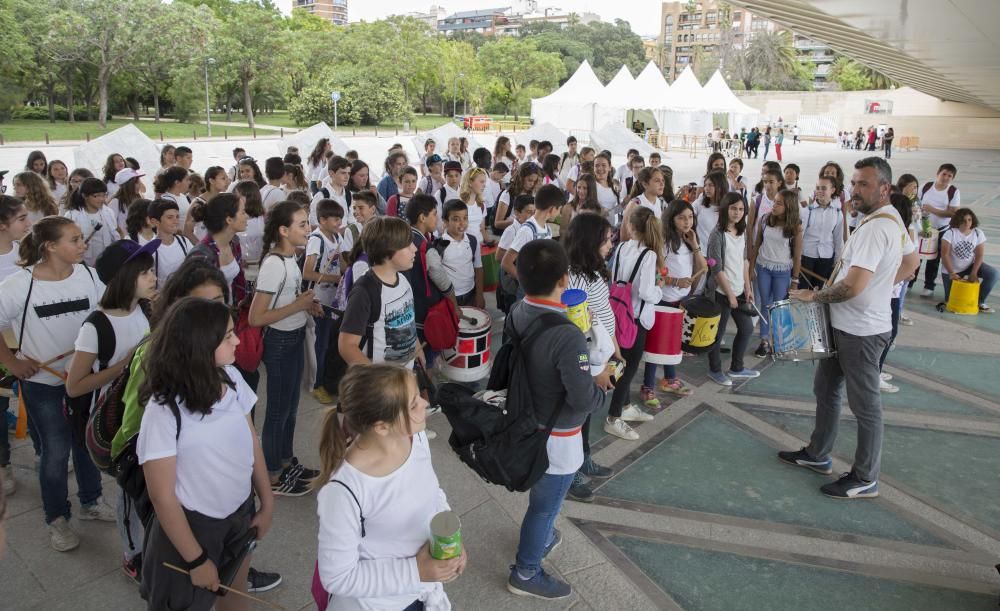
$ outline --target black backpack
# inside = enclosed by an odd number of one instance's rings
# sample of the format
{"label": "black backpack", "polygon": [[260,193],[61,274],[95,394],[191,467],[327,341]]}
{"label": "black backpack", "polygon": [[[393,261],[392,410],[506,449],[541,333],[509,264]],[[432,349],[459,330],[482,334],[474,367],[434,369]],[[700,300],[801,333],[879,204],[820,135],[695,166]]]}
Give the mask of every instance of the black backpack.
{"label": "black backpack", "polygon": [[469,388],[460,384],[448,383],[441,386],[436,397],[452,427],[449,444],[462,461],[488,482],[506,487],[509,491],[527,491],[548,469],[547,441],[561,408],[554,408],[546,423],[539,421],[527,375],[529,364],[525,352],[542,331],[555,326],[572,324],[565,315],[547,311],[534,321],[523,334],[516,333],[509,316],[504,328],[508,339],[496,355],[487,388],[491,390],[507,390],[506,402],[498,406],[476,399]]}
{"label": "black backpack", "polygon": [[308,250],[308,242],[314,238],[320,239],[320,247],[313,271],[318,273],[322,267],[325,250],[325,237],[317,230],[310,234],[307,239],[307,247],[300,253],[296,255],[296,263],[302,275],[301,290],[303,292],[313,289],[317,283],[305,279],[304,270],[305,259],[307,259],[306,250]]}

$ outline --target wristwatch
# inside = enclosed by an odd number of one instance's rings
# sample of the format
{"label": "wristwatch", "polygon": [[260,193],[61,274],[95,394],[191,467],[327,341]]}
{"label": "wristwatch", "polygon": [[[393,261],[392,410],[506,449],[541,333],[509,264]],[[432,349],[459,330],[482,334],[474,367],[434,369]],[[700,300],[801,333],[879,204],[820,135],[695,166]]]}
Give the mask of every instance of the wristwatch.
{"label": "wristwatch", "polygon": [[194,570],[202,565],[209,559],[207,552],[203,547],[201,554],[197,558],[190,562],[183,562],[183,568],[190,572]]}

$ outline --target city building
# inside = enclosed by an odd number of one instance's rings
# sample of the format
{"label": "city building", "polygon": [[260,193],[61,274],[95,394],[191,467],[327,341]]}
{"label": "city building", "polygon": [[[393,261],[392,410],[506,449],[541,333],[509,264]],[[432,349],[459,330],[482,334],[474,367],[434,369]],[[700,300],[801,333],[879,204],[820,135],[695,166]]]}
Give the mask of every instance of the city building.
{"label": "city building", "polygon": [[798,34],[794,34],[794,45],[798,59],[801,63],[812,62],[815,67],[813,74],[813,89],[819,91],[832,89],[834,85],[827,80],[828,74],[837,56],[834,50],[824,44]]}
{"label": "city building", "polygon": [[535,0],[522,0],[511,6],[457,12],[438,19],[437,24],[438,31],[447,35],[457,32],[475,31],[488,36],[517,35],[524,25],[543,22],[554,23],[564,28],[574,24],[586,24],[601,20],[599,15],[587,12],[578,13],[565,11],[559,8],[539,7]]}
{"label": "city building", "polygon": [[305,10],[312,14],[322,18],[330,20],[335,25],[348,25],[348,0],[295,0],[294,7]]}
{"label": "city building", "polygon": [[439,32],[450,35],[456,32],[467,32],[474,31],[489,36],[495,36],[509,24],[512,13],[511,7],[501,7],[453,13],[438,21],[437,28]]}
{"label": "city building", "polygon": [[437,28],[438,23],[446,17],[448,13],[444,7],[437,5],[431,5],[428,10],[424,12],[418,11],[403,14],[403,16],[412,18],[425,23],[433,28]]}

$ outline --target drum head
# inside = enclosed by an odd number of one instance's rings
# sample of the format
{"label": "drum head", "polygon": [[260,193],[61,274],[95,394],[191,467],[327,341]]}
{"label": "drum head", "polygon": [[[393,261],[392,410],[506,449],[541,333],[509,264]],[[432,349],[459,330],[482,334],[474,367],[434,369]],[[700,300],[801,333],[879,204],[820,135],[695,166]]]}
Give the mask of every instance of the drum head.
{"label": "drum head", "polygon": [[492,320],[490,314],[485,310],[473,307],[463,306],[460,309],[459,331],[464,334],[475,333],[491,328]]}

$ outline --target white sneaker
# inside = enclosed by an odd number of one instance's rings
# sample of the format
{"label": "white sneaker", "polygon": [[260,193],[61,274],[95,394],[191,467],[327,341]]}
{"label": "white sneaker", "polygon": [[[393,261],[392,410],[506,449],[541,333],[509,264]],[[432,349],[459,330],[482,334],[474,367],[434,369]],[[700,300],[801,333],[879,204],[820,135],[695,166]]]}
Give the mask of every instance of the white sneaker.
{"label": "white sneaker", "polygon": [[428,440],[432,440],[436,438],[437,437],[437,433],[430,429],[426,429],[425,427],[425,433]]}
{"label": "white sneaker", "polygon": [[106,504],[103,497],[99,497],[95,503],[81,508],[79,515],[79,520],[92,520],[114,522],[116,521],[116,513],[115,509]]}
{"label": "white sneaker", "polygon": [[634,441],[639,439],[639,436],[623,419],[619,418],[614,420],[606,419],[604,426],[605,433],[627,440]]}
{"label": "white sneaker", "polygon": [[880,380],[884,382],[885,382],[889,381],[893,379],[892,375],[886,372],[881,372],[880,375]]}
{"label": "white sneaker", "polygon": [[15,481],[13,466],[9,464],[2,468],[3,472],[3,492],[5,496],[10,496],[14,494],[16,490],[16,479]]}
{"label": "white sneaker", "polygon": [[900,324],[904,326],[912,326],[914,325],[914,321],[912,319],[905,315],[901,315],[899,321]]}
{"label": "white sneaker", "polygon": [[921,297],[928,298],[933,296],[933,291],[934,290],[925,288],[921,290],[920,295]]}
{"label": "white sneaker", "polygon": [[50,537],[50,546],[55,550],[61,552],[66,552],[74,549],[78,547],[80,542],[77,534],[73,531],[68,522],[64,517],[59,517],[48,525]]}
{"label": "white sneaker", "polygon": [[885,381],[880,381],[880,391],[883,393],[895,393],[899,391],[899,387]]}
{"label": "white sneaker", "polygon": [[629,422],[645,422],[654,420],[654,416],[643,411],[633,404],[629,404],[623,409],[620,419]]}

